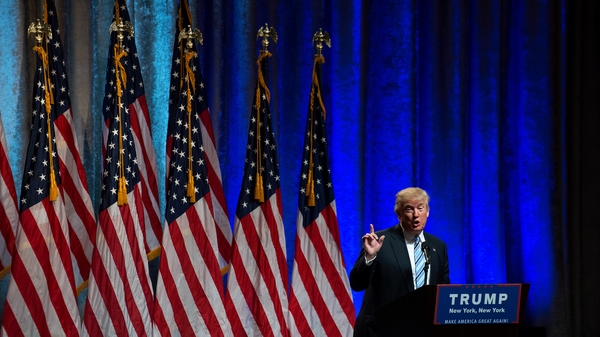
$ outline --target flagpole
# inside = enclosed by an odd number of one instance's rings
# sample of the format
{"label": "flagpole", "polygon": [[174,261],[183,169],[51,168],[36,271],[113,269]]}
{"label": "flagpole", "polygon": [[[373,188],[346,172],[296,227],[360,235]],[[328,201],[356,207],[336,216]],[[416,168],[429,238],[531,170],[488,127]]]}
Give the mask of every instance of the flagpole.
{"label": "flagpole", "polygon": [[266,84],[265,78],[267,73],[267,58],[272,55],[268,51],[269,41],[269,37],[273,40],[274,44],[278,42],[278,37],[274,28],[270,28],[266,22],[265,26],[260,28],[257,35],[257,40],[262,37],[262,48],[257,62],[258,66],[258,81],[256,91],[257,117],[258,119],[256,124],[257,130],[257,166],[257,174],[254,194],[254,198],[261,203],[265,202],[264,193],[264,186],[261,172],[263,168],[261,154],[261,135],[260,106],[261,102],[260,91],[261,86],[264,88],[267,102],[267,105],[270,101],[270,93]]}
{"label": "flagpole", "polygon": [[121,99],[127,83],[127,76],[124,68],[120,61],[122,57],[126,57],[127,55],[123,48],[124,32],[128,32],[132,38],[134,34],[133,26],[128,21],[124,22],[117,14],[117,18],[110,27],[109,34],[116,30],[117,34],[118,45],[115,45],[115,55],[114,53],[117,87],[119,127],[119,170],[118,199],[118,205],[122,206],[128,203],[127,198],[127,189],[124,174],[124,166],[122,136],[122,106]]}
{"label": "flagpole", "polygon": [[[20,222],[21,226],[17,228],[12,253],[12,273],[7,292],[2,325],[2,335],[42,335],[79,336],[80,315],[77,306],[73,261],[75,257],[70,248],[70,231],[64,199],[60,197],[57,185],[60,181],[61,175],[54,172],[59,170],[60,151],[56,150],[55,119],[59,116],[54,105],[53,87],[58,84],[53,79],[53,47],[55,42],[60,45],[56,39],[58,31],[46,22],[38,21],[29,26],[28,34],[34,34],[37,43],[34,49],[37,53],[33,108],[29,141],[22,183]],[[47,245],[43,242],[53,243]]]}
{"label": "flagpole", "polygon": [[288,323],[288,274],[286,256],[286,244],[281,205],[281,187],[275,134],[272,127],[272,117],[269,106],[270,92],[266,85],[263,71],[266,66],[265,59],[271,56],[268,49],[269,38],[276,43],[277,37],[275,29],[266,25],[257,32],[263,47],[258,58],[258,75],[252,103],[244,170],[244,177],[237,205],[234,235],[231,257],[231,267],[228,278],[226,303],[229,318],[235,336],[250,335],[264,335],[289,336]]}
{"label": "flagpole", "polygon": [[195,193],[192,154],[192,115],[192,92],[195,96],[196,85],[195,84],[195,76],[193,71],[189,64],[192,58],[196,56],[193,50],[193,39],[197,39],[202,46],[203,42],[203,38],[201,33],[197,28],[193,29],[190,24],[188,27],[180,32],[178,39],[181,46],[181,40],[186,40],[187,51],[182,59],[185,64],[181,67],[185,69],[186,73],[185,78],[182,71],[181,79],[187,81],[186,92],[187,105],[186,103],[188,130],[188,177],[186,195],[190,200],[191,204],[196,202]]}
{"label": "flagpole", "polygon": [[[152,315],[154,306],[154,293],[148,265],[148,257],[159,250],[162,233],[159,217],[155,218],[155,207],[149,207],[157,198],[153,185],[156,169],[149,127],[147,123],[149,119],[136,47],[134,33],[127,7],[123,0],[117,0],[114,9],[114,19],[109,30],[110,35],[109,54],[107,60],[105,93],[103,107],[103,163],[102,186],[98,224],[83,322],[81,327],[83,336],[112,334],[120,336],[141,335],[152,335],[153,327]],[[156,222],[161,230],[154,230]]]}
{"label": "flagpole", "polygon": [[312,121],[310,127],[309,166],[306,195],[309,198],[307,203],[309,207],[315,207],[315,191],[314,174],[313,151],[314,118],[313,104],[315,97],[318,99],[320,106],[323,112],[324,120],[325,118],[325,111],[320,92],[320,72],[317,71],[317,67],[321,64],[325,62],[322,55],[323,43],[324,42],[331,48],[331,40],[327,32],[323,33],[321,28],[319,31],[314,34],[313,43],[317,41],[317,54],[315,55],[310,96],[310,120]]}
{"label": "flagpole", "polygon": [[330,46],[329,34],[319,29],[312,40],[317,43],[317,52],[314,58],[304,143],[298,198],[298,208],[295,253],[290,294],[289,311],[290,315],[289,326],[292,337],[313,335],[344,336],[352,336],[355,317],[352,295],[341,249],[336,207],[328,155],[327,138],[321,76],[324,59],[322,54],[323,42]]}

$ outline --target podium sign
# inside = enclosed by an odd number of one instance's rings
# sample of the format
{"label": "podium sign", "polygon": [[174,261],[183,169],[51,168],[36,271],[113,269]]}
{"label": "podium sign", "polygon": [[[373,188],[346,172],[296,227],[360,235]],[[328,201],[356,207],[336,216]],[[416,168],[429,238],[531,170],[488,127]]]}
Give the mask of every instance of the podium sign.
{"label": "podium sign", "polygon": [[476,284],[474,285],[438,285],[434,320],[434,325],[457,324],[518,324],[520,311],[521,297],[521,284]]}

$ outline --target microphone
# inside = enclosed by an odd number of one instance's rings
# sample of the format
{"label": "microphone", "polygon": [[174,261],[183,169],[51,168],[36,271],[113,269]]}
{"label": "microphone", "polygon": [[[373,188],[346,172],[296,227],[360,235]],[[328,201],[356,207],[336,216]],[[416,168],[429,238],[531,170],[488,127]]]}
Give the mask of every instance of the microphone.
{"label": "microphone", "polygon": [[425,268],[430,264],[430,247],[426,241],[423,241],[421,244],[421,248],[424,254],[426,267]]}
{"label": "microphone", "polygon": [[423,252],[425,259],[424,272],[425,270],[425,285],[429,285],[428,278],[428,274],[430,263],[430,248],[429,244],[425,241],[424,240],[421,244],[421,248]]}

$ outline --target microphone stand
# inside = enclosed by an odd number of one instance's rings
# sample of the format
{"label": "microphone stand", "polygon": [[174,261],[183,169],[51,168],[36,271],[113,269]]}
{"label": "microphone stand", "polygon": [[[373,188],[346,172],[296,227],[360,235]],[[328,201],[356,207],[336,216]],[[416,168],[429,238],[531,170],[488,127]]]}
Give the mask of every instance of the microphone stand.
{"label": "microphone stand", "polygon": [[427,242],[423,242],[421,246],[422,250],[424,254],[425,259],[424,272],[425,270],[424,281],[424,285],[428,285],[429,283],[428,278],[428,274],[430,263],[429,248],[428,244],[425,243]]}

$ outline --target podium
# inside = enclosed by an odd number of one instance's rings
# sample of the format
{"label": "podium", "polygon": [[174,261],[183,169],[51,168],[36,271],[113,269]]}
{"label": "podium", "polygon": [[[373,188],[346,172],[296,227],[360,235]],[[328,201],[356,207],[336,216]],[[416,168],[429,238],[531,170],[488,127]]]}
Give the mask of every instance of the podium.
{"label": "podium", "polygon": [[[530,284],[524,284],[470,285],[430,285],[422,287],[377,310],[375,314],[379,336],[461,336],[470,336],[501,337],[518,336]],[[516,312],[504,312],[515,308],[504,308],[503,303],[511,307],[516,306]],[[492,290],[501,293],[493,295]],[[513,317],[505,320],[506,315]],[[498,311],[503,313],[494,316]]]}

